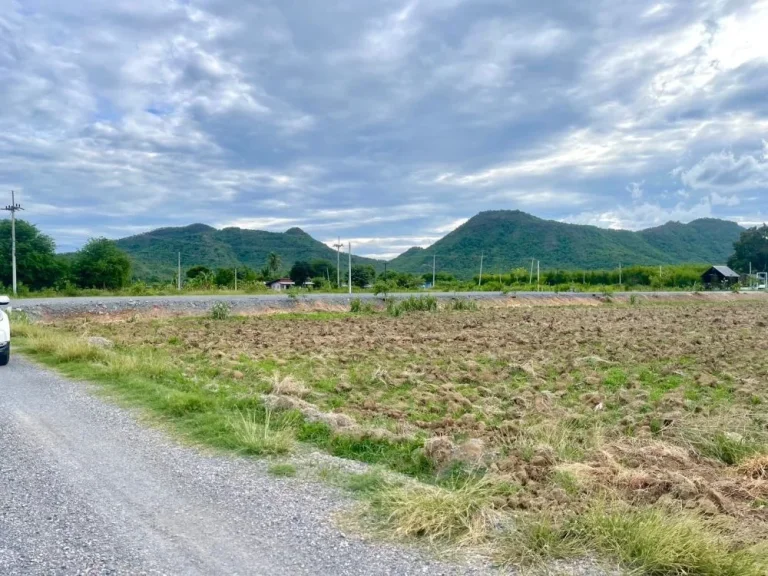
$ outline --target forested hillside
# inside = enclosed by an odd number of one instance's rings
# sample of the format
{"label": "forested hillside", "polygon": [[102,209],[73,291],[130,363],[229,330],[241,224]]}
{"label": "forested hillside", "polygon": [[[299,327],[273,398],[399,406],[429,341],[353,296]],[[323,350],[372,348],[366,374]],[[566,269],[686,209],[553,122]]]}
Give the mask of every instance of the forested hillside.
{"label": "forested hillside", "polygon": [[[195,224],[185,227],[159,229],[147,233],[118,240],[117,245],[131,256],[134,262],[135,276],[147,280],[169,278],[176,272],[177,255],[180,251],[184,269],[194,266],[204,266],[211,269],[241,267],[247,267],[257,270],[264,266],[270,253],[279,255],[284,273],[297,261],[309,261],[323,259],[336,263],[336,251],[297,228],[280,233],[234,228],[220,230],[201,224]],[[353,256],[354,264],[373,264],[378,270],[383,268],[383,264],[374,260]]]}
{"label": "forested hillside", "polygon": [[733,251],[733,244],[744,229],[732,222],[710,219],[694,221],[688,224],[670,223],[660,227],[638,232],[616,230],[544,220],[519,211],[494,211],[480,213],[428,249],[412,249],[390,262],[392,269],[413,273],[422,273],[431,270],[433,253],[437,255],[440,270],[464,279],[478,273],[481,255],[484,254],[484,269],[488,272],[503,272],[513,268],[530,266],[531,259],[540,260],[544,269],[613,269],[619,266],[692,263],[724,263]]}

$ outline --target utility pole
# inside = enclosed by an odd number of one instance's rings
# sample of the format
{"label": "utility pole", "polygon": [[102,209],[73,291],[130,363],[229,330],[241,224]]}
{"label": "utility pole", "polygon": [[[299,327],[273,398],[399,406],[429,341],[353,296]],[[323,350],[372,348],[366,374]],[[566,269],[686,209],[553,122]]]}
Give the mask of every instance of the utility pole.
{"label": "utility pole", "polygon": [[12,287],[14,296],[17,296],[17,274],[16,251],[15,219],[15,213],[24,209],[15,201],[15,192],[12,191],[12,204],[2,209],[11,213],[12,243]]}
{"label": "utility pole", "polygon": [[540,291],[540,262],[541,261],[537,260],[537,292]]}
{"label": "utility pole", "polygon": [[483,262],[484,260],[484,252],[481,252],[480,271],[479,278],[479,282],[478,286],[481,287],[482,283]]}
{"label": "utility pole", "polygon": [[349,293],[351,296],[352,292],[352,253],[351,242],[349,242],[349,255],[348,278],[348,285]]}
{"label": "utility pole", "polygon": [[237,269],[235,266],[234,271],[234,290],[237,291]]}
{"label": "utility pole", "polygon": [[529,285],[529,286],[532,285],[533,273],[534,263],[535,259],[533,258],[532,258],[530,270]]}
{"label": "utility pole", "polygon": [[336,244],[334,246],[337,250],[337,289],[341,288],[340,287],[340,250],[343,246],[343,245],[340,241],[340,237],[339,237]]}
{"label": "utility pole", "polygon": [[622,283],[622,265],[620,262],[619,267],[619,284],[621,287]]}
{"label": "utility pole", "polygon": [[436,256],[437,255],[433,254],[433,269],[432,282],[432,286],[433,290],[435,288],[436,280]]}
{"label": "utility pole", "polygon": [[180,250],[178,253],[178,257],[177,278],[177,285],[178,291],[181,291],[182,287],[181,274],[181,259]]}

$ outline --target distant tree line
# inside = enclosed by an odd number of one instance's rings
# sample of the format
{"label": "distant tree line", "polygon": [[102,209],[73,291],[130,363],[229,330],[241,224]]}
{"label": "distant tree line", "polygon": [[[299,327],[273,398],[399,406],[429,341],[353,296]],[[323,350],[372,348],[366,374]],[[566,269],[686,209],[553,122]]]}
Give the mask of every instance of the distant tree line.
{"label": "distant tree line", "polygon": [[[17,281],[22,290],[39,290],[47,288],[63,289],[69,286],[81,288],[118,289],[128,285],[132,276],[131,259],[111,241],[104,238],[95,238],[90,240],[77,253],[66,255],[56,254],[54,242],[52,238],[40,232],[36,226],[22,220],[17,220],[16,225],[17,253]],[[12,281],[11,236],[11,225],[9,220],[1,220],[0,225],[0,285],[11,286]]]}
{"label": "distant tree line", "polygon": [[[119,290],[133,282],[132,260],[113,242],[104,238],[93,238],[74,254],[56,254],[54,240],[29,222],[18,220],[16,226],[18,283],[22,291],[47,289],[64,290],[76,288]],[[260,271],[246,266],[214,268],[197,265],[186,270],[184,284],[193,289],[233,288],[237,277],[238,287],[263,288],[264,284],[288,275],[299,287],[311,281],[316,289],[331,289],[348,283],[349,269],[338,270],[334,263],[324,259],[294,262],[289,269],[284,267],[281,257],[274,252],[269,254]],[[618,285],[684,289],[697,285],[708,265],[679,265],[675,266],[631,266],[620,270],[541,270],[540,285],[564,289],[570,286],[613,286]],[[390,270],[378,275],[373,266],[354,264],[351,270],[352,285],[359,288],[373,287],[380,292],[417,289],[432,282],[432,273],[417,275]],[[737,272],[758,271],[768,271],[768,226],[762,225],[744,231],[734,246],[734,253],[727,263]],[[463,282],[444,272],[437,272],[434,287],[449,290],[471,289],[479,285],[485,289],[502,289],[506,287],[525,286],[537,283],[536,270],[518,268],[507,271],[487,271],[481,283],[477,275],[472,282]],[[0,288],[12,284],[11,253],[11,228],[9,219],[0,222]]]}

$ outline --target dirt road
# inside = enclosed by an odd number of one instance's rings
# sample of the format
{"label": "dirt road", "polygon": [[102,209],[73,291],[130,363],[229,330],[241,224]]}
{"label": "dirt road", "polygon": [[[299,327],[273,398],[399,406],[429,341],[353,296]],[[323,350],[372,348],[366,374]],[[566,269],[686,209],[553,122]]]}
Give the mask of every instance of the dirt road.
{"label": "dirt road", "polygon": [[164,574],[247,575],[457,574],[478,573],[468,567],[448,566],[430,561],[415,551],[345,536],[330,518],[347,503],[343,496],[322,485],[268,476],[265,463],[207,454],[177,444],[160,431],[138,424],[136,415],[100,399],[81,384],[71,383],[16,356],[9,367],[0,369],[0,574]]}

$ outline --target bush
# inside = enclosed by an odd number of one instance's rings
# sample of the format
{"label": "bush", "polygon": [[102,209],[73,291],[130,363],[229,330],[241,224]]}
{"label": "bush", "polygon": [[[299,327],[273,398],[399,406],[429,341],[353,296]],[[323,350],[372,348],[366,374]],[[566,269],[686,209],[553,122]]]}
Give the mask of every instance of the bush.
{"label": "bush", "polygon": [[225,320],[231,316],[231,308],[228,303],[222,302],[216,302],[213,306],[211,310],[211,317],[215,320]]}

